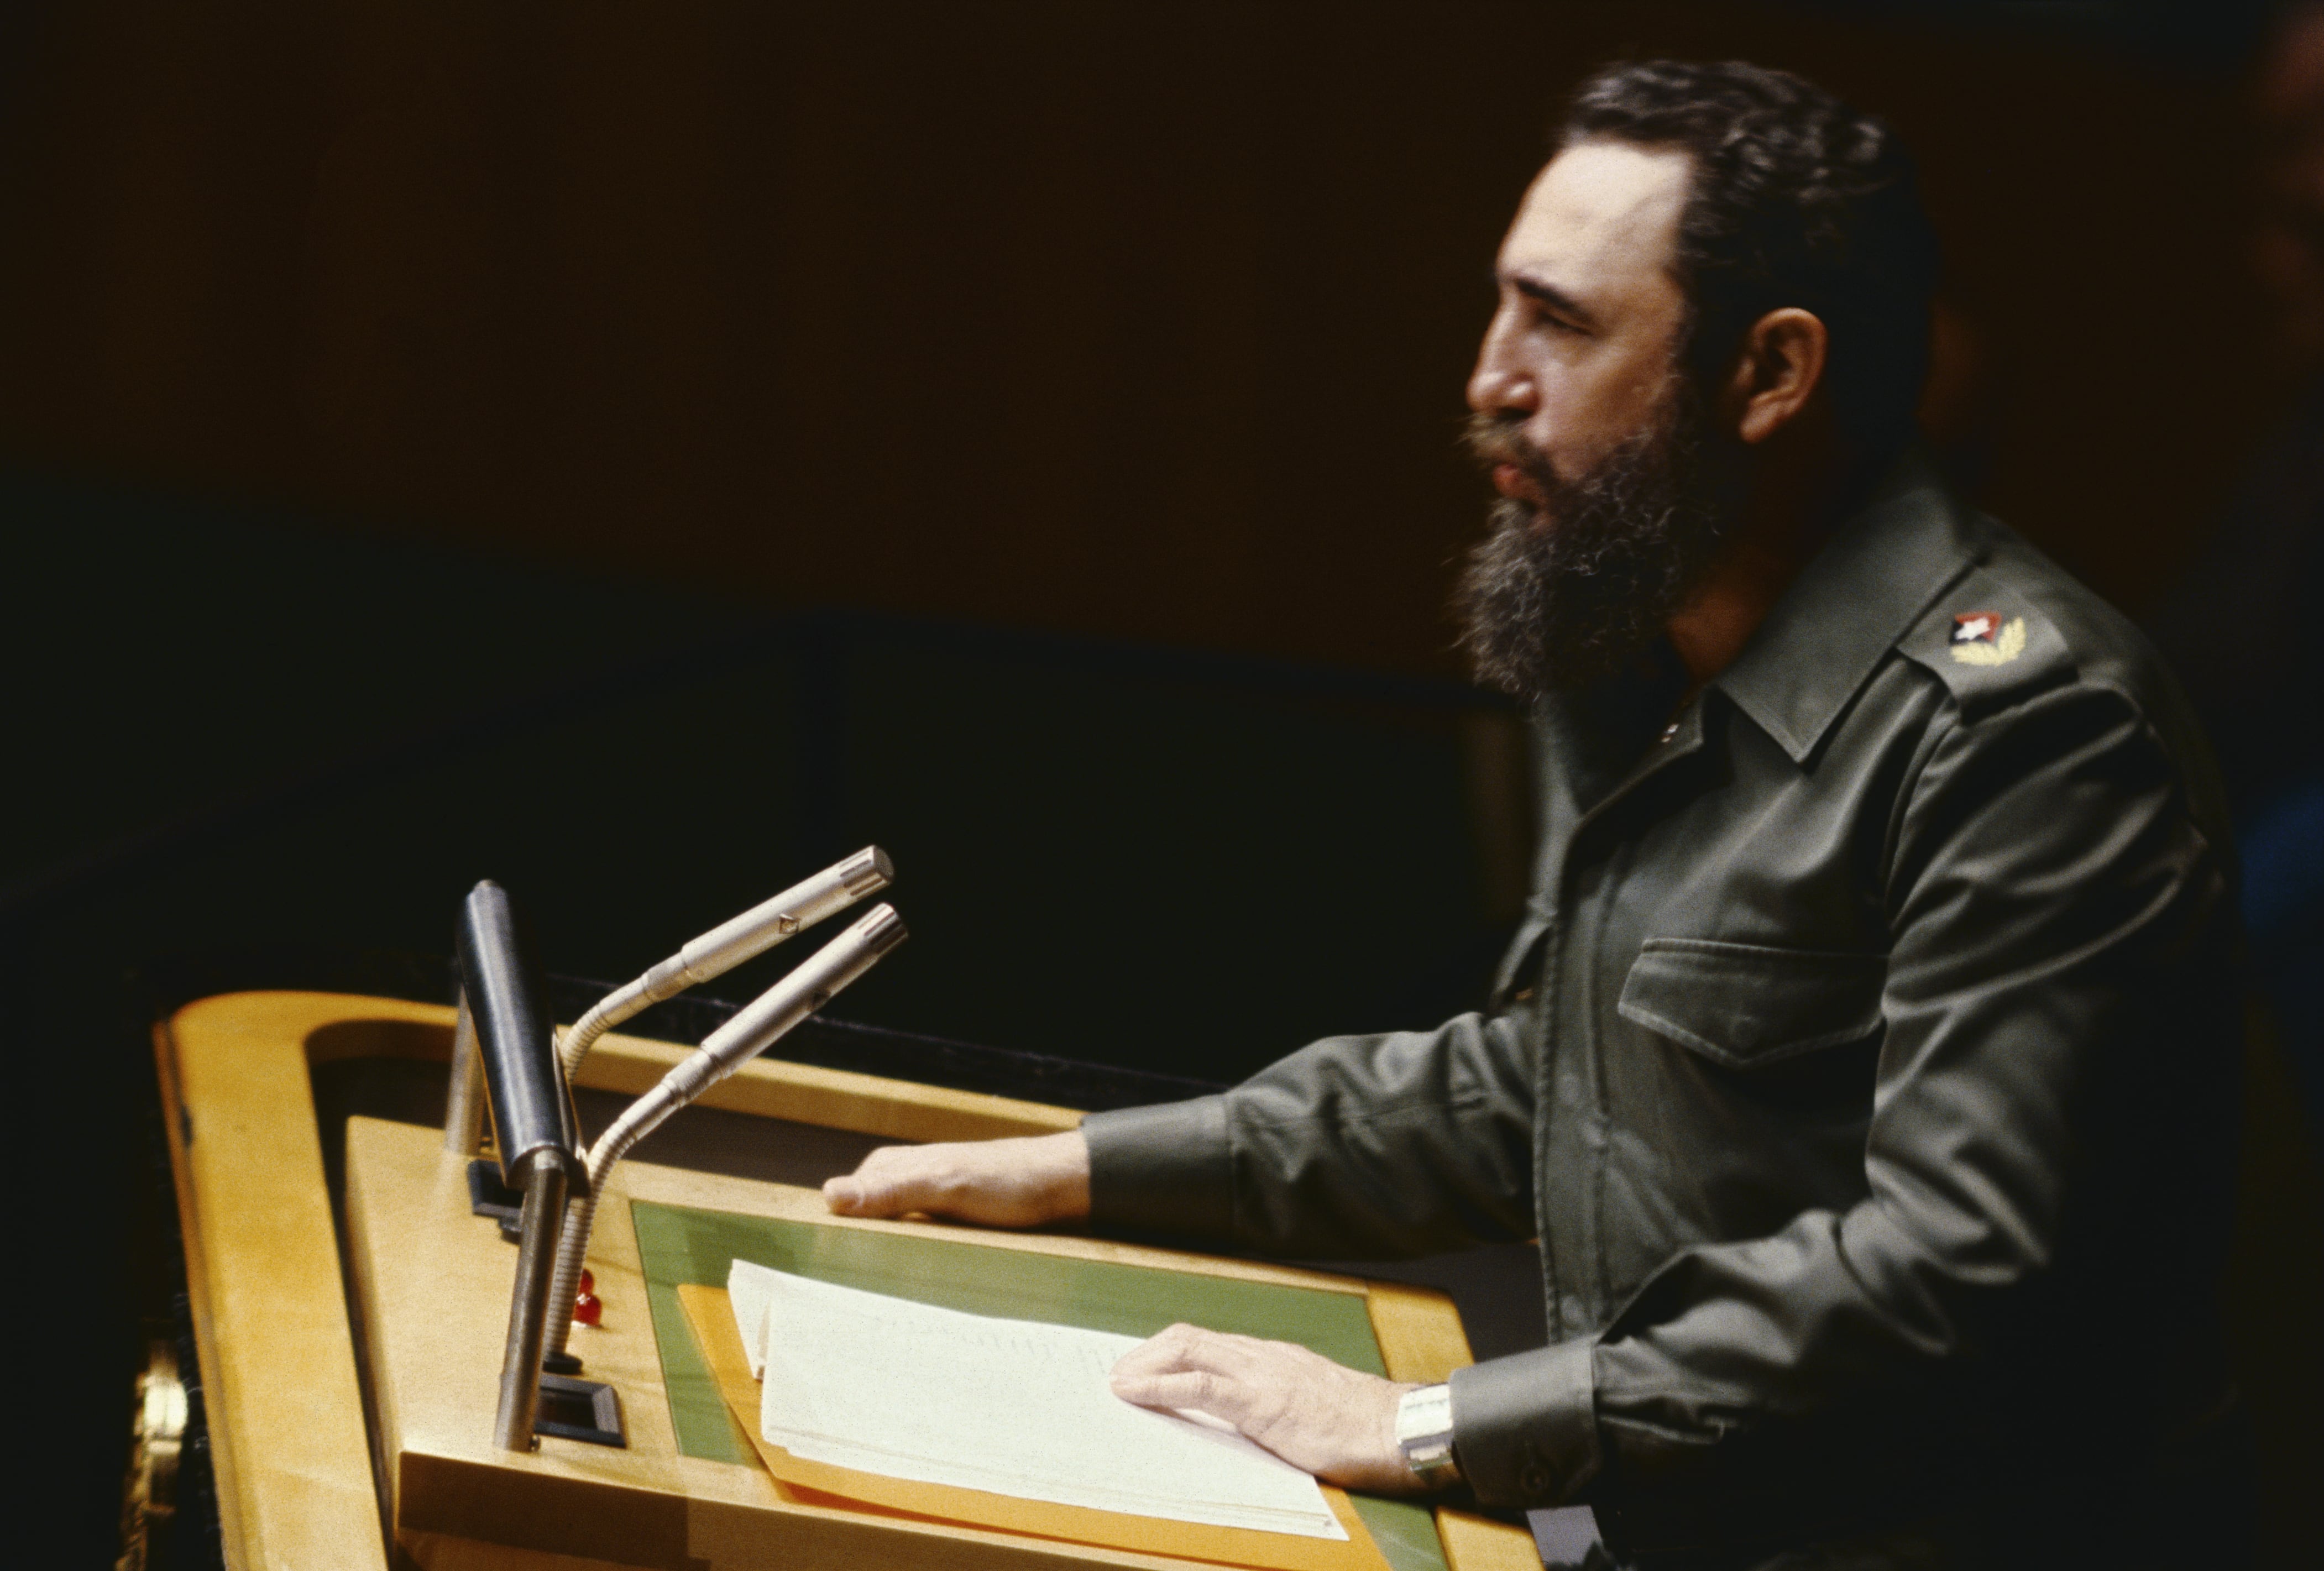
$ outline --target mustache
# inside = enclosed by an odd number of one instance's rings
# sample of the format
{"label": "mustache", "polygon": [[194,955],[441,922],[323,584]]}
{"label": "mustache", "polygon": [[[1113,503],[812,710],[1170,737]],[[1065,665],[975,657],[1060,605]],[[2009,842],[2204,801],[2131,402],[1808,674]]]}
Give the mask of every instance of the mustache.
{"label": "mustache", "polygon": [[1549,457],[1525,436],[1516,417],[1473,412],[1463,421],[1461,443],[1472,459],[1486,470],[1506,463],[1524,470],[1545,493],[1563,485]]}

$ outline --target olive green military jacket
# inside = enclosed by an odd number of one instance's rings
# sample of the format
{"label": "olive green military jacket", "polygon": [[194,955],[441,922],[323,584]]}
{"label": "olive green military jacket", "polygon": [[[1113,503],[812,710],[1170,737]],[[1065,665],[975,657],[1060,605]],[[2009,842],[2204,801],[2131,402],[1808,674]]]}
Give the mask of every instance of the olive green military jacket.
{"label": "olive green military jacket", "polygon": [[1633,682],[1545,705],[1538,715],[1540,846],[1534,895],[1490,1010],[1424,1030],[1316,1042],[1222,1095],[1088,1120],[1096,1220],[1306,1257],[1420,1255],[1480,1241],[1539,1238],[1551,1345],[1460,1371],[1452,1381],[1456,1456],[1480,1502],[1511,1507],[1590,1502],[1618,1553],[1780,1547],[1923,1521],[1957,1550],[1985,1534],[2086,1536],[2089,1519],[2158,1476],[2224,1392],[2209,1304],[2225,1230],[2239,1035],[2232,985],[2229,846],[2202,745],[2172,684],[2129,624],[2013,534],[1962,507],[1913,461],[1806,568],[1732,665],[1678,707],[1683,680]]}

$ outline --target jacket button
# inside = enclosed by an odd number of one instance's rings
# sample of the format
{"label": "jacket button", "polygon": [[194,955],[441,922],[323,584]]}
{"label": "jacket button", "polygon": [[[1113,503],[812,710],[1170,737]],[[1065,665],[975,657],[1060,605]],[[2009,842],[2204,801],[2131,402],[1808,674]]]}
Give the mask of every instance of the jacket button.
{"label": "jacket button", "polygon": [[1548,1493],[1550,1482],[1547,1471],[1537,1465],[1527,1465],[1521,1474],[1519,1481],[1522,1489],[1528,1497],[1543,1497]]}

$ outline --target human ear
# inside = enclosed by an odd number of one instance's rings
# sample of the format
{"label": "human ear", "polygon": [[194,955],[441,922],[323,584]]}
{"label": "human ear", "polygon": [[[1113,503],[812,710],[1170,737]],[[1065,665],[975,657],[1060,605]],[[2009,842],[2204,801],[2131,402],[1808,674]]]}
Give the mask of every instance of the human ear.
{"label": "human ear", "polygon": [[1764,314],[1747,332],[1726,392],[1738,435],[1748,444],[1764,442],[1790,423],[1800,413],[1820,384],[1827,359],[1829,342],[1827,328],[1816,315],[1799,308],[1784,308]]}

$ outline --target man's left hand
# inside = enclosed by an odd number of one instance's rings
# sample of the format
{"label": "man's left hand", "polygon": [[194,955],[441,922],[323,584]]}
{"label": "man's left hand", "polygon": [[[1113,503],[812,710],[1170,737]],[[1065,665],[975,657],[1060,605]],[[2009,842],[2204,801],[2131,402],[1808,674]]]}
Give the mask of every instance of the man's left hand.
{"label": "man's left hand", "polygon": [[1393,1431],[1401,1395],[1416,1388],[1343,1367],[1304,1347],[1178,1324],[1123,1355],[1111,1371],[1111,1390],[1122,1399],[1146,1407],[1195,1409],[1227,1421],[1253,1441],[1328,1483],[1377,1493],[1421,1493],[1425,1487],[1405,1462]]}

